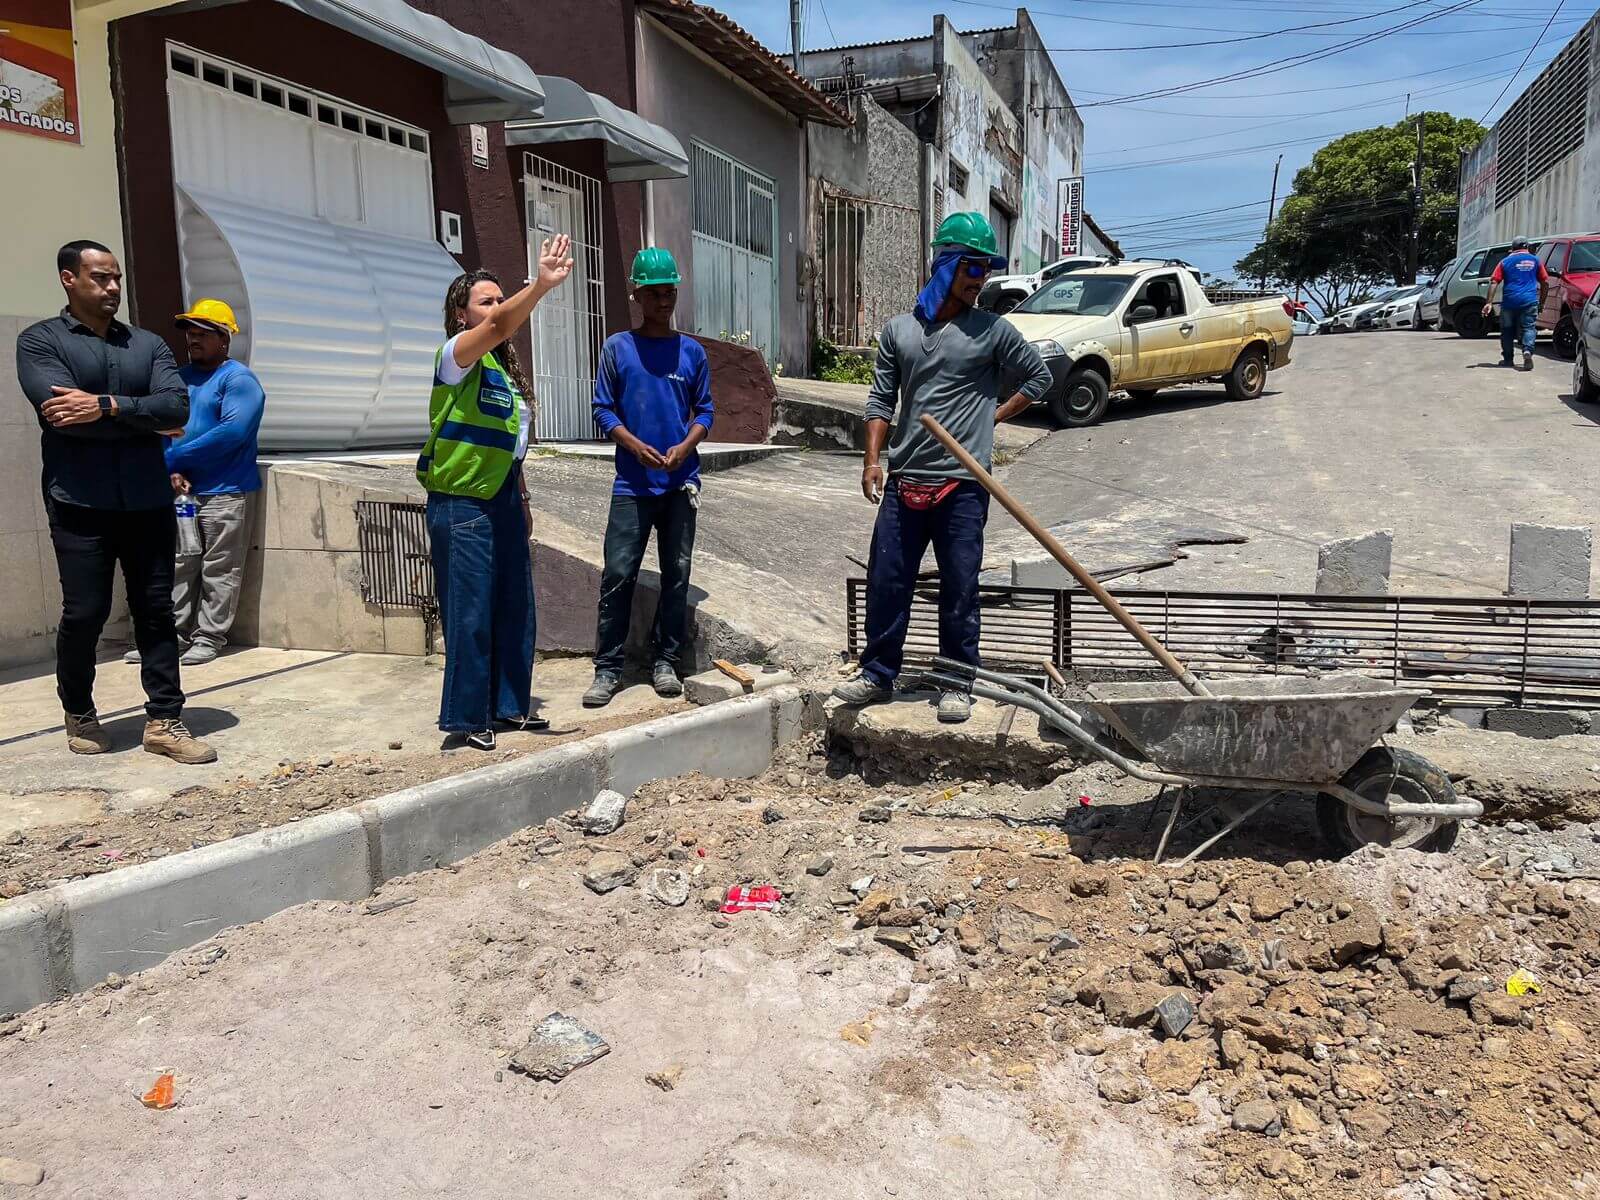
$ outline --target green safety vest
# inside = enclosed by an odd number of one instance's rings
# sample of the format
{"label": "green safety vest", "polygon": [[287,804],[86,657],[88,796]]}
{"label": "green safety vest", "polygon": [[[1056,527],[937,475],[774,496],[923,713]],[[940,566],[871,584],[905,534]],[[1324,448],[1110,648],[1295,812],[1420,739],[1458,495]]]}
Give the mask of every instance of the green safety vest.
{"label": "green safety vest", "polygon": [[486,354],[456,386],[436,382],[443,351],[442,346],[435,359],[435,381],[430,398],[430,435],[416,463],[417,477],[428,492],[491,499],[500,491],[512,467],[519,433],[519,413],[524,400],[493,354]]}

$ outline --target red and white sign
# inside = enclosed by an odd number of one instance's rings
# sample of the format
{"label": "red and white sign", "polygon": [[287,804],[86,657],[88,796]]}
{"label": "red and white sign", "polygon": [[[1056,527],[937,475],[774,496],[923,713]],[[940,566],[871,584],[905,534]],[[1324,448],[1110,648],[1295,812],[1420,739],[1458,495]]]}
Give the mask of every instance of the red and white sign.
{"label": "red and white sign", "polygon": [[73,36],[73,0],[0,0],[0,128],[63,142],[81,143]]}
{"label": "red and white sign", "polygon": [[1084,178],[1080,176],[1058,179],[1058,215],[1060,231],[1060,253],[1063,258],[1082,254],[1082,225]]}

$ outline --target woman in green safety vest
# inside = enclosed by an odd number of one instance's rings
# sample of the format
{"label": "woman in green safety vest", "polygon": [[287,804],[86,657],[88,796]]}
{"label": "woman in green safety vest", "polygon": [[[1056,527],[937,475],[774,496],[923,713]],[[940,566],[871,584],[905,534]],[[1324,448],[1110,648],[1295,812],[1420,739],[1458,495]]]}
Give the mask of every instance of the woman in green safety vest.
{"label": "woman in green safety vest", "polygon": [[449,286],[444,306],[446,341],[437,353],[429,409],[430,433],[417,463],[417,476],[427,491],[427,525],[446,650],[439,728],[482,750],[494,750],[496,723],[523,729],[546,728],[549,723],[530,711],[535,615],[529,543],[531,516],[522,467],[530,436],[532,394],[511,339],[527,323],[541,298],[566,280],[573,267],[570,237],[559,235],[541,242],[535,279],[507,299],[494,275],[482,269],[458,276]]}

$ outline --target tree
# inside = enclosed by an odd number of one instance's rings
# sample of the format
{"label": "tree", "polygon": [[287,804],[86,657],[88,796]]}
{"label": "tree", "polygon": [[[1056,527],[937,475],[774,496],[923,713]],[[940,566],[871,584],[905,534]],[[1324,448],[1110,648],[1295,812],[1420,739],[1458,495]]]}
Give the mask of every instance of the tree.
{"label": "tree", "polygon": [[[1412,226],[1412,164],[1416,156],[1416,116],[1393,124],[1343,135],[1319,149],[1295,177],[1292,190],[1259,244],[1235,265],[1241,275],[1270,278],[1278,286],[1307,289],[1328,313],[1385,280],[1409,285],[1408,258]],[[1437,268],[1454,255],[1460,159],[1487,131],[1475,121],[1432,111],[1423,115],[1424,129],[1421,214],[1418,229],[1418,262],[1425,271]]]}

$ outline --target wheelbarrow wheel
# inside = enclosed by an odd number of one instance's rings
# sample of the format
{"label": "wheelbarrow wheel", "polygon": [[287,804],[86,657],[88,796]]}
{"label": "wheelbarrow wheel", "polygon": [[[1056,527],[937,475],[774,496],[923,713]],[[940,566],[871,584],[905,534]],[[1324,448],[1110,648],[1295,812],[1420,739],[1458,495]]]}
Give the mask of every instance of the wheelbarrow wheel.
{"label": "wheelbarrow wheel", "polygon": [[[1445,852],[1453,846],[1459,832],[1459,820],[1428,817],[1399,817],[1392,820],[1362,812],[1325,793],[1317,797],[1317,817],[1321,833],[1336,857],[1343,857],[1365,845],[1374,843],[1389,848]],[[1458,799],[1449,778],[1425,758],[1412,752],[1379,746],[1368,750],[1340,781],[1343,786],[1371,800],[1423,804],[1453,804]]]}

